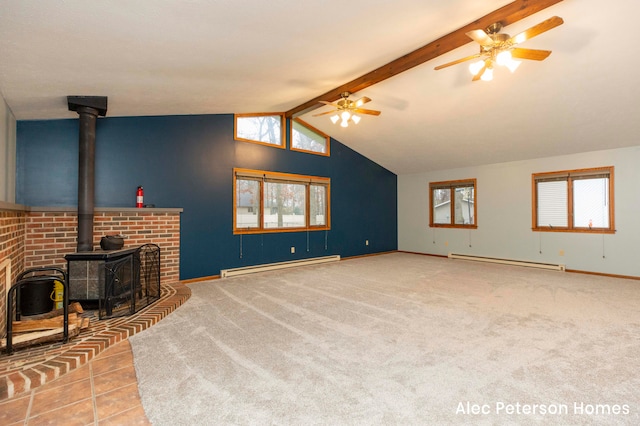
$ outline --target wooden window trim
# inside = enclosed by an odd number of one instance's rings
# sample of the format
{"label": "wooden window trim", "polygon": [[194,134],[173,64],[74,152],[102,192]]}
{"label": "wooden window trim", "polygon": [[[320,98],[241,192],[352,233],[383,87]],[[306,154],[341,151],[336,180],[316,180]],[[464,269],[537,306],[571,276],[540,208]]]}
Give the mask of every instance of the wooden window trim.
{"label": "wooden window trim", "polygon": [[[286,123],[284,113],[244,113],[240,114],[234,114],[234,140],[245,142],[253,143],[265,146],[282,149],[286,149]],[[280,116],[280,133],[281,143],[277,145],[261,141],[238,137],[237,130],[237,119],[244,117],[263,117],[266,116]]]}
{"label": "wooden window trim", "polygon": [[[331,230],[331,204],[330,200],[331,190],[330,178],[315,176],[258,170],[238,168],[233,168],[233,234],[237,235],[291,232]],[[286,183],[292,183],[305,184],[305,227],[272,228],[264,228],[264,221],[263,217],[264,211],[264,182],[268,181]],[[254,180],[259,182],[259,192],[260,196],[258,218],[258,227],[254,228],[237,228],[237,178],[249,180]],[[326,186],[326,217],[325,224],[313,226],[310,223],[310,185]]]}
{"label": "wooden window trim", "polygon": [[[453,180],[448,181],[430,182],[429,185],[429,226],[439,228],[477,229],[478,225],[477,207],[478,191],[476,178],[469,179]],[[465,187],[473,185],[474,191],[474,202],[473,204],[474,224],[454,224],[455,216],[454,197],[451,197],[450,208],[450,216],[452,219],[452,224],[446,224],[434,223],[435,217],[433,198],[434,200],[433,193],[434,189]]]}
{"label": "wooden window trim", "polygon": [[[615,202],[614,191],[614,166],[605,166],[607,167],[587,168],[552,172],[532,173],[532,231],[539,232],[558,232],[581,233],[604,234],[613,234],[616,232],[615,223],[615,210],[614,206]],[[609,228],[596,228],[574,227],[573,222],[573,187],[572,182],[579,179],[593,177],[604,177],[606,174],[609,179]],[[542,181],[551,181],[554,180],[567,181],[568,212],[568,227],[537,226],[537,220],[538,203],[537,196],[537,182]]]}
{"label": "wooden window trim", "polygon": [[[301,119],[297,118],[293,118],[289,133],[290,137],[289,139],[290,143],[290,150],[300,152],[323,156],[330,157],[330,136]],[[303,126],[312,131],[325,138],[326,142],[326,152],[320,152],[302,149],[293,147],[293,121]]]}

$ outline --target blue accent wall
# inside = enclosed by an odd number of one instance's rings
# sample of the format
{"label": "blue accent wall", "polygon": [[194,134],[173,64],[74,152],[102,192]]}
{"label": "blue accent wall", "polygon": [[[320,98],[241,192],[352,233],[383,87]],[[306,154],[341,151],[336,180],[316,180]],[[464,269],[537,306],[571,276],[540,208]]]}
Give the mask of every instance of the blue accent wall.
{"label": "blue accent wall", "polygon": [[[179,207],[184,209],[181,216],[180,279],[186,279],[215,275],[227,268],[336,254],[347,257],[397,249],[397,176],[335,140],[331,139],[331,157],[326,157],[233,140],[234,118],[232,114],[208,115],[145,117],[110,117],[97,119],[96,140],[95,203],[97,207],[134,207],[136,186],[143,185],[145,193],[145,204],[153,204],[157,207]],[[232,233],[233,205],[232,171],[236,167],[328,177],[331,181],[331,231],[273,233],[239,236]],[[28,206],[77,206],[78,152],[78,119],[19,122],[17,128],[16,202]],[[296,254],[289,253],[292,246],[296,248]]]}

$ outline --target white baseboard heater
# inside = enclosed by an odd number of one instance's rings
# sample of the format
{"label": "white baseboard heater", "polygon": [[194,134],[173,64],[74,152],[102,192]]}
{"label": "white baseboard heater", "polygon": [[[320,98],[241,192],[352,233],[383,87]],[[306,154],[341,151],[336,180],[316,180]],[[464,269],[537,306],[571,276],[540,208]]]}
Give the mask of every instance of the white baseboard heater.
{"label": "white baseboard heater", "polygon": [[251,266],[243,267],[221,270],[220,273],[221,278],[225,278],[235,276],[280,269],[326,263],[340,260],[340,255],[332,255],[330,256],[319,257],[313,258],[296,260]]}
{"label": "white baseboard heater", "polygon": [[450,253],[447,256],[452,259],[458,259],[494,263],[527,267],[561,271],[565,271],[565,264],[556,264],[516,260],[497,258],[485,257]]}

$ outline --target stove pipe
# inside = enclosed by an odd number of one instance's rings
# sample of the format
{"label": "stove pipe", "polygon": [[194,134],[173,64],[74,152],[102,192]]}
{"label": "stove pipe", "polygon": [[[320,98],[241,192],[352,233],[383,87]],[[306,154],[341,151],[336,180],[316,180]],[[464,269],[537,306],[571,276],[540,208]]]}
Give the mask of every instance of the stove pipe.
{"label": "stove pipe", "polygon": [[78,183],[78,227],[77,252],[93,251],[93,225],[95,192],[95,154],[96,120],[99,115],[105,116],[107,108],[107,98],[94,96],[68,96],[68,106],[70,111],[76,111],[79,115],[79,160]]}

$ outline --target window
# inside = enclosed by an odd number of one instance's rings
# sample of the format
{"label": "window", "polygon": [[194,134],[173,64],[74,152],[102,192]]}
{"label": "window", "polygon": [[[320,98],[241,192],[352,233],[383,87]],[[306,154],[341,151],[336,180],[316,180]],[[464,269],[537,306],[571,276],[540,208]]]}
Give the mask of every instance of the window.
{"label": "window", "polygon": [[290,138],[291,142],[291,150],[311,153],[321,155],[329,156],[329,143],[330,139],[329,136],[300,119],[294,118],[291,122],[291,134]]}
{"label": "window", "polygon": [[284,114],[272,114],[267,113],[263,114],[235,114],[234,138],[237,140],[257,143],[281,148],[285,148],[284,127]]}
{"label": "window", "polygon": [[613,181],[614,167],[603,167],[601,168],[585,169],[532,174],[533,196],[533,231],[552,231],[614,233]]}
{"label": "window", "polygon": [[323,230],[330,229],[330,182],[329,178],[235,168],[234,173],[234,234],[312,230]]}
{"label": "window", "polygon": [[236,218],[235,227],[240,228],[249,229],[254,228],[258,228],[260,225],[258,213],[260,202],[260,182],[256,180],[246,179],[235,179],[235,202]]}
{"label": "window", "polygon": [[435,182],[429,183],[430,195],[430,227],[477,228],[476,187],[476,179]]}
{"label": "window", "polygon": [[265,210],[269,210],[269,214],[263,215],[263,224],[265,229],[272,228],[304,228],[306,225],[306,189],[307,185],[300,183],[283,181],[265,180],[263,184],[263,199]]}
{"label": "window", "polygon": [[310,226],[323,226],[327,225],[327,198],[328,186],[324,185],[311,185],[309,189],[310,190],[309,205],[310,205],[309,214]]}

